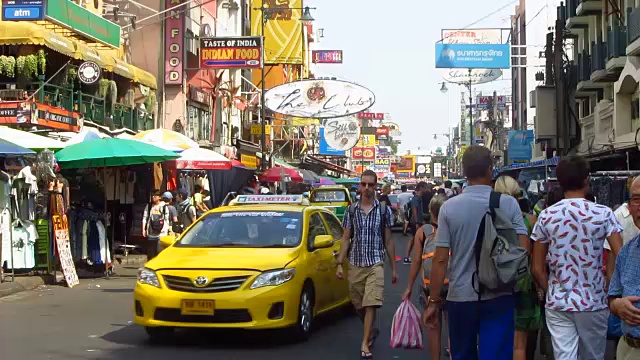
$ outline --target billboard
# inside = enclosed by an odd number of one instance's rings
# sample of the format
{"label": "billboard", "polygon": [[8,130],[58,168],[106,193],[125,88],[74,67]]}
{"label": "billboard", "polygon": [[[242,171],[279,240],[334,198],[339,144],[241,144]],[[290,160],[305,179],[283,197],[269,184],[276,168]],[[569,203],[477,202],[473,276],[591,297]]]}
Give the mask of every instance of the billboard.
{"label": "billboard", "polygon": [[45,15],[44,0],[2,0],[2,21],[27,21],[44,20]]}
{"label": "billboard", "polygon": [[312,62],[318,64],[341,64],[343,61],[343,50],[312,50]]}
{"label": "billboard", "polygon": [[217,37],[213,38],[200,38],[200,68],[217,69],[257,68],[262,66],[262,37]]}
{"label": "billboard", "polygon": [[352,117],[346,117],[344,118],[340,118],[330,119],[325,122],[324,127],[321,128],[322,132],[321,138],[328,146],[330,148],[343,152],[342,155],[344,155],[344,151],[354,147],[360,137],[360,128],[356,119]]}
{"label": "billboard", "polygon": [[356,145],[356,146],[360,147],[369,146],[375,146],[376,144],[376,135],[360,135],[360,137]]}
{"label": "billboard", "polygon": [[[274,112],[288,116],[304,118],[336,118],[356,114],[369,108],[375,103],[375,96],[371,90],[354,83],[338,80],[327,80],[308,79],[288,83],[271,88],[265,93],[265,107]],[[264,46],[269,49],[268,41]]]}
{"label": "billboard", "polygon": [[377,154],[379,158],[384,158],[392,156],[391,146],[375,146],[376,150],[376,154]]}
{"label": "billboard", "polygon": [[336,149],[330,146],[327,141],[325,137],[325,129],[320,127],[319,132],[319,153],[320,155],[339,156],[345,156],[345,151],[343,150]]}
{"label": "billboard", "polygon": [[478,68],[483,69],[509,69],[511,63],[510,44],[448,44],[436,43],[436,68],[457,68],[474,69]]}
{"label": "billboard", "polygon": [[414,173],[415,171],[415,156],[409,155],[405,156],[403,156],[397,166],[397,171],[398,173],[405,172]]}
{"label": "billboard", "polygon": [[[265,39],[265,64],[303,64],[303,37],[302,33],[303,29],[303,25],[301,21],[303,2],[302,0],[290,0],[286,1],[268,0],[253,0],[251,3],[251,36],[260,36],[264,35]],[[266,20],[264,27],[265,31],[262,35],[262,28],[263,14]],[[261,9],[264,4],[264,15]]]}
{"label": "billboard", "polygon": [[531,161],[532,155],[532,144],[534,140],[534,134],[533,130],[512,130],[508,132],[508,158],[513,162],[527,162]]}
{"label": "billboard", "polygon": [[444,29],[441,31],[442,43],[449,44],[498,44],[503,42],[502,33],[502,29],[488,28],[486,29]]}
{"label": "billboard", "polygon": [[375,147],[373,146],[368,146],[366,147],[354,147],[352,150],[352,158],[353,160],[364,161],[375,161],[376,156],[375,155]]}

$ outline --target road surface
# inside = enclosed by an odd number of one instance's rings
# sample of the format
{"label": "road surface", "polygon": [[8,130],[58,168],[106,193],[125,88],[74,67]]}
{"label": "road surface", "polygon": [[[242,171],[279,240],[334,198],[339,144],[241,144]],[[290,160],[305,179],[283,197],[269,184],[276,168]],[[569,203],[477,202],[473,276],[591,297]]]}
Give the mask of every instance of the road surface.
{"label": "road surface", "polygon": [[[175,341],[160,346],[149,344],[145,331],[141,328],[132,324],[132,292],[136,281],[133,269],[124,269],[118,277],[110,279],[82,280],[79,286],[72,289],[54,286],[21,293],[0,300],[0,351],[2,360],[71,360],[75,359],[168,360],[184,359],[193,360],[255,360],[272,359],[339,360],[358,359],[361,330],[360,320],[338,313],[320,320],[313,338],[305,343],[292,343],[283,338],[281,333],[259,332],[214,331],[210,332],[186,331],[177,335]],[[377,359],[428,360],[426,350],[391,349],[388,344],[391,320],[406,284],[408,266],[398,262],[400,280],[398,285],[387,284],[386,303],[381,310],[378,320],[381,335],[373,352]],[[404,249],[408,238],[395,233],[398,250]]]}

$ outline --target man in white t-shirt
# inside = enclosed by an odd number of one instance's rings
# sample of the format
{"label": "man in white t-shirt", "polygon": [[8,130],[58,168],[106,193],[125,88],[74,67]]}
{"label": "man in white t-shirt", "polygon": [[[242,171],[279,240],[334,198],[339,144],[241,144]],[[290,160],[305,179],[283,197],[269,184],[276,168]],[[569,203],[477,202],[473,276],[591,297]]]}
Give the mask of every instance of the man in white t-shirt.
{"label": "man in white t-shirt", "polygon": [[401,185],[401,193],[397,195],[398,203],[398,213],[399,211],[401,221],[405,224],[404,227],[404,235],[407,232],[408,220],[406,217],[405,208],[410,202],[413,197],[413,193],[408,191],[406,185]]}

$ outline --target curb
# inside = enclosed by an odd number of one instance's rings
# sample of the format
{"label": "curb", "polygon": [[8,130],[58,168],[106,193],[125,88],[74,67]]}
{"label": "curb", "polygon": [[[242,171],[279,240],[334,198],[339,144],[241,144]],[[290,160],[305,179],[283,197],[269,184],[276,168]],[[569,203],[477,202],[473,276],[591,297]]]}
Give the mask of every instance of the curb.
{"label": "curb", "polygon": [[48,284],[52,284],[54,280],[52,276],[32,276],[28,277],[16,277],[14,282],[8,282],[0,283],[0,298],[1,298],[21,292],[34,289],[40,286]]}

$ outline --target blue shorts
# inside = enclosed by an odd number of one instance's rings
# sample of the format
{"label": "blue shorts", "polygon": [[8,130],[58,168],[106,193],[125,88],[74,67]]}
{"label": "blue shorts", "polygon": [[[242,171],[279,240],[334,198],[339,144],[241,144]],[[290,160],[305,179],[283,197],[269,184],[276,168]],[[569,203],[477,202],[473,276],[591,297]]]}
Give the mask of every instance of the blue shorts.
{"label": "blue shorts", "polygon": [[513,354],[515,323],[515,299],[512,294],[489,300],[466,302],[447,302],[446,307],[449,318],[450,349],[452,360],[513,360]]}

